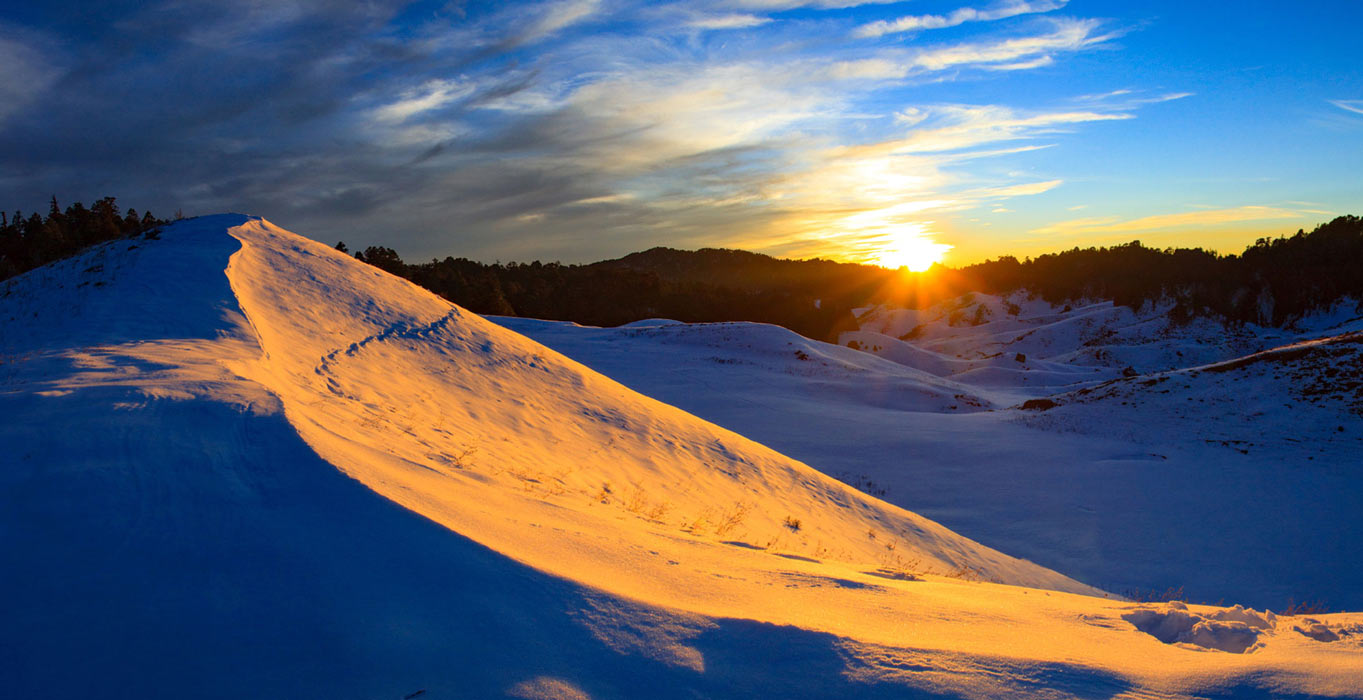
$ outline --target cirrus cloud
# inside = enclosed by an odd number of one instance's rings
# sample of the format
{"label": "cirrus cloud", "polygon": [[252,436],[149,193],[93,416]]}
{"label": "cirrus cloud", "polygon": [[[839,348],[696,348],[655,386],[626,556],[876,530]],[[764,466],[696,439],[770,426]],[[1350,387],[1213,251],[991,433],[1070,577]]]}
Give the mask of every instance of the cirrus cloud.
{"label": "cirrus cloud", "polygon": [[[901,229],[933,236],[933,222],[975,206],[1040,195],[1063,184],[1063,176],[977,169],[979,164],[1058,146],[1066,135],[1095,121],[1132,119],[1141,106],[1112,97],[1079,105],[1012,105],[1003,100],[950,103],[917,94],[921,84],[949,84],[968,70],[979,80],[1007,81],[998,68],[1017,73],[1104,45],[1117,33],[1095,19],[1047,18],[919,47],[885,47],[846,38],[860,22],[848,2],[651,3],[597,0],[431,7],[397,1],[364,4],[301,0],[281,6],[254,0],[167,2],[122,8],[122,38],[89,31],[57,10],[48,24],[9,36],[48,35],[73,58],[44,84],[38,59],[9,63],[30,103],[0,124],[0,187],[44,201],[52,192],[64,199],[112,194],[160,212],[242,210],[261,213],[307,234],[388,244],[408,256],[443,255],[590,260],[661,244],[739,246],[859,258]],[[45,55],[29,45],[4,43],[0,50],[20,58]],[[779,15],[800,6],[807,15]]]}
{"label": "cirrus cloud", "polygon": [[1010,0],[982,10],[968,7],[958,9],[946,15],[925,15],[907,16],[892,20],[882,20],[862,25],[853,32],[853,36],[861,38],[873,38],[891,34],[952,27],[969,22],[993,21],[1021,15],[1050,12],[1064,7],[1069,0],[1038,0],[1031,2],[1024,0]]}

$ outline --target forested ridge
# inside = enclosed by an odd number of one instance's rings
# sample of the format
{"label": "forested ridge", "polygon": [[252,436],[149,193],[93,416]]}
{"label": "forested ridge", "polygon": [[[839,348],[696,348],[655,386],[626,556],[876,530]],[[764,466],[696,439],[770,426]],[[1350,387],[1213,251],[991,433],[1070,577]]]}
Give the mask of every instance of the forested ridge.
{"label": "forested ridge", "polygon": [[88,208],[78,201],[62,211],[54,195],[50,202],[48,215],[44,216],[34,212],[26,216],[22,211],[0,212],[0,281],[57,260],[69,257],[94,244],[149,232],[166,223],[147,211],[139,215],[136,209],[129,208],[126,213],[121,212],[114,197],[105,197],[96,201]]}
{"label": "forested ridge", "polygon": [[1238,255],[1221,255],[1201,249],[1151,249],[1136,242],[1108,248],[1076,248],[1023,261],[1008,256],[946,273],[951,287],[999,293],[1025,288],[1055,303],[1083,298],[1106,299],[1134,308],[1153,301],[1172,301],[1174,317],[1216,316],[1233,323],[1281,325],[1310,312],[1324,309],[1347,297],[1363,301],[1363,219],[1348,214],[1318,226],[1310,233],[1300,230],[1293,235],[1259,239]]}
{"label": "forested ridge", "polygon": [[[1136,309],[1148,303],[1172,303],[1175,320],[1211,315],[1232,323],[1281,325],[1347,298],[1363,300],[1363,218],[1343,215],[1310,231],[1259,240],[1239,254],[1223,255],[1197,248],[1149,248],[1136,241],[1118,246],[1079,248],[1020,260],[1010,255],[960,268],[935,267],[923,273],[823,260],[785,260],[740,250],[704,249],[695,251],[655,248],[616,259],[583,265],[535,262],[485,263],[454,257],[408,264],[391,248],[373,245],[353,254],[355,258],[410,280],[472,311],[612,326],[657,316],[687,322],[750,321],[778,324],[811,338],[833,340],[840,331],[855,328],[853,309],[882,303],[917,308],[969,292],[1004,294],[1022,289],[1058,304],[1084,299],[1107,299]],[[54,197],[47,215],[0,212],[0,280],[73,254],[90,245],[122,237],[148,235],[166,222],[147,212],[121,211],[112,196],[86,207],[78,202],[62,210]]]}
{"label": "forested ridge", "polygon": [[1021,260],[1008,256],[957,269],[937,266],[923,273],[823,260],[784,260],[745,251],[716,249],[689,251],[659,248],[585,266],[535,262],[487,264],[453,257],[416,264],[405,264],[391,248],[370,246],[354,256],[406,278],[476,312],[573,321],[590,325],[611,326],[657,316],[688,322],[751,321],[774,323],[816,339],[834,339],[839,331],[854,327],[853,309],[881,303],[919,308],[972,291],[1004,294],[1024,289],[1058,305],[1082,299],[1107,299],[1136,309],[1148,303],[1172,303],[1176,320],[1212,315],[1231,323],[1281,325],[1347,298],[1363,301],[1363,218],[1343,215],[1308,232],[1260,239],[1239,254],[1224,255],[1198,248],[1149,248],[1136,241],[1118,246],[1078,248]]}

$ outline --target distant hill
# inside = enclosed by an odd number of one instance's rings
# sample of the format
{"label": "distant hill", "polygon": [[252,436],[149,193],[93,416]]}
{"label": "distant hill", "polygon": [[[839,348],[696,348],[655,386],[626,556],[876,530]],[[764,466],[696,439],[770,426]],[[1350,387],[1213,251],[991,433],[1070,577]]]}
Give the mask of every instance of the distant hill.
{"label": "distant hill", "polygon": [[687,322],[755,321],[777,324],[814,339],[835,340],[841,332],[857,328],[851,310],[876,305],[918,309],[974,291],[1002,295],[1024,290],[1053,303],[1104,300],[1135,309],[1152,302],[1172,303],[1176,321],[1208,316],[1230,322],[1280,326],[1346,298],[1363,299],[1363,218],[1343,215],[1308,232],[1259,240],[1239,255],[1222,255],[1201,249],[1154,249],[1135,241],[1114,247],[1075,249],[1022,260],[1009,256],[957,269],[937,266],[923,273],[823,260],[785,260],[746,251],[719,249],[685,251],[661,247],[587,265],[540,263],[487,264],[451,257],[420,264],[405,264],[393,249],[372,246],[355,256],[419,284],[478,313],[571,321],[607,327],[660,316]]}
{"label": "distant hill", "polygon": [[[1022,289],[1053,304],[1105,300],[1137,310],[1150,302],[1172,303],[1172,318],[1181,322],[1197,317],[1215,317],[1228,322],[1281,326],[1347,298],[1363,299],[1363,218],[1343,215],[1308,232],[1257,241],[1240,255],[1223,255],[1200,249],[1154,249],[1135,242],[1104,248],[1077,249],[1020,260],[1010,255],[957,269],[937,266],[924,273],[824,260],[786,260],[747,251],[708,248],[691,252],[661,247],[587,265],[533,262],[489,264],[453,257],[416,264],[405,263],[391,247],[369,246],[354,257],[410,280],[474,312],[613,326],[658,317],[688,322],[752,321],[776,324],[813,339],[835,341],[841,333],[858,328],[852,310],[875,305],[920,309],[973,291],[1005,296]],[[166,222],[132,209],[122,212],[110,196],[86,208],[78,202],[62,211],[54,198],[47,216],[17,212],[0,216],[0,280],[73,255],[99,242],[150,234]]]}
{"label": "distant hill", "polygon": [[1185,320],[1197,316],[1216,316],[1233,323],[1252,322],[1267,326],[1281,326],[1312,312],[1327,309],[1346,297],[1363,300],[1363,218],[1343,215],[1308,232],[1300,229],[1295,235],[1260,239],[1239,255],[1221,255],[1201,249],[1152,249],[1137,241],[1109,248],[1074,249],[1022,261],[1007,256],[949,273],[949,287],[1000,294],[1026,288],[1053,303],[1100,298],[1136,309],[1149,301],[1175,301],[1174,315]]}
{"label": "distant hill", "polygon": [[671,283],[694,283],[723,281],[724,286],[756,294],[777,289],[798,290],[810,293],[821,293],[833,298],[847,297],[866,298],[882,292],[886,285],[894,285],[902,275],[899,271],[874,266],[817,259],[805,260],[787,260],[741,250],[706,248],[694,251],[657,247],[645,251],[631,254],[618,259],[599,262],[588,266],[597,269],[623,269],[650,272]]}
{"label": "distant hill", "polygon": [[409,279],[477,313],[572,321],[595,326],[614,326],[649,318],[663,317],[686,322],[743,321],[773,323],[814,339],[834,339],[840,332],[856,328],[851,309],[884,295],[879,290],[901,278],[900,272],[877,267],[819,260],[793,261],[737,250],[706,249],[695,251],[656,248],[613,260],[584,265],[533,262],[490,265],[451,257],[420,264],[405,264],[391,248],[369,247],[355,257]]}

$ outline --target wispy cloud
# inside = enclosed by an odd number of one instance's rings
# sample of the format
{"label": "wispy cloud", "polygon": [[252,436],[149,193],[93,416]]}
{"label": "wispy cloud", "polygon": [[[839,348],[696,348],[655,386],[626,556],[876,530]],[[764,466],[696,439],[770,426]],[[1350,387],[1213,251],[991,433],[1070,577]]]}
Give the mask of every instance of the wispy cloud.
{"label": "wispy cloud", "polygon": [[686,26],[691,28],[709,30],[743,29],[755,27],[771,22],[771,18],[748,14],[730,13],[726,14],[699,16],[687,21]]}
{"label": "wispy cloud", "polygon": [[1194,96],[1193,92],[1169,92],[1154,94],[1148,94],[1144,90],[1121,89],[1099,94],[1083,95],[1073,98],[1073,102],[1087,106],[1096,106],[1110,109],[1133,110],[1143,106],[1157,104],[1179,100]]}
{"label": "wispy cloud", "polygon": [[911,66],[927,70],[943,70],[955,67],[977,64],[1001,64],[1031,57],[1052,57],[1057,53],[1077,51],[1097,45],[1119,36],[1119,32],[1095,34],[1101,24],[1096,20],[1056,19],[1054,23],[1054,31],[1047,34],[1013,38],[1001,41],[968,43],[922,51],[912,57]]}
{"label": "wispy cloud", "polygon": [[733,0],[727,4],[746,9],[775,11],[802,8],[831,9],[842,9],[872,5],[897,4],[905,0]]}
{"label": "wispy cloud", "polygon": [[1301,218],[1303,212],[1294,210],[1268,206],[1242,206],[1231,208],[1211,209],[1149,216],[1125,220],[1115,217],[1095,217],[1065,221],[1034,229],[1030,233],[1062,236],[1150,232],[1215,226],[1237,223]]}
{"label": "wispy cloud", "polygon": [[1328,100],[1331,104],[1346,111],[1358,114],[1363,114],[1363,100]]}
{"label": "wispy cloud", "polygon": [[928,153],[961,150],[994,143],[1033,138],[1062,132],[1069,126],[1089,122],[1134,119],[1134,114],[1123,112],[1068,111],[1025,113],[1006,106],[946,105],[934,109],[934,119],[924,128],[913,131],[904,138],[891,143],[895,153]]}
{"label": "wispy cloud", "polygon": [[1097,46],[1119,36],[1119,32],[1096,33],[1102,24],[1095,20],[1055,19],[1050,21],[1051,32],[991,40],[939,45],[910,51],[901,49],[886,50],[875,56],[837,62],[827,69],[828,74],[842,78],[887,80],[905,78],[912,75],[968,68],[1003,70],[1023,70],[1051,65],[1058,54],[1077,52]]}
{"label": "wispy cloud", "polygon": [[1020,153],[1040,146],[998,147],[1001,143],[1053,135],[1060,126],[1098,120],[1130,118],[1126,115],[1091,112],[1022,112],[1003,106],[938,105],[912,108],[899,123],[908,130],[903,136],[878,142],[811,150],[803,155],[804,168],[790,169],[761,187],[760,203],[769,208],[779,208],[768,228],[737,240],[742,244],[798,255],[821,248],[843,249],[845,258],[870,262],[893,258],[908,237],[925,244],[940,244],[932,218],[1047,192],[1063,185],[1062,179],[986,182],[953,170],[964,161]]}
{"label": "wispy cloud", "polygon": [[375,109],[374,114],[376,120],[387,123],[402,122],[415,115],[445,106],[469,95],[473,92],[473,87],[466,82],[457,80],[431,80],[417,88],[404,91],[398,100]]}
{"label": "wispy cloud", "polygon": [[[0,42],[0,97],[0,112],[20,103],[0,125],[0,190],[50,195],[86,191],[90,183],[121,182],[120,197],[158,210],[250,210],[303,230],[391,245],[409,256],[459,254],[488,258],[596,259],[657,244],[742,246],[770,251],[865,259],[911,238],[942,246],[950,217],[980,206],[995,208],[1063,186],[1063,174],[987,165],[1062,145],[1067,134],[1095,122],[1136,118],[1142,91],[1077,104],[1060,97],[1013,103],[1007,91],[966,104],[925,98],[923,86],[961,80],[1004,86],[1014,71],[1062,61],[1070,54],[1101,46],[1116,35],[1097,20],[1041,17],[999,31],[978,18],[967,38],[909,47],[848,40],[860,2],[760,0],[655,4],[624,0],[564,0],[526,4],[410,6],[399,0],[363,4],[297,0],[280,7],[263,0],[232,0],[194,5],[168,0],[127,16],[119,40],[93,33],[67,66],[47,69],[44,57],[64,55],[6,32]],[[120,59],[127,46],[148,47],[133,60]],[[1022,4],[1004,4],[980,12],[1016,11]]]}
{"label": "wispy cloud", "polygon": [[531,43],[545,38],[595,15],[601,10],[602,0],[553,0],[537,8],[525,28],[513,37],[509,43],[516,45]]}
{"label": "wispy cloud", "polygon": [[[59,69],[50,63],[42,51],[35,46],[8,38],[0,38],[0,124],[10,115],[25,108],[55,81],[60,75]],[[7,29],[6,25],[0,22],[0,30]]]}
{"label": "wispy cloud", "polygon": [[969,22],[993,21],[1028,14],[1051,12],[1064,7],[1069,0],[1009,0],[984,9],[960,8],[946,15],[916,15],[901,17],[894,20],[882,20],[862,25],[853,32],[854,36],[861,38],[874,38],[892,34],[952,27]]}

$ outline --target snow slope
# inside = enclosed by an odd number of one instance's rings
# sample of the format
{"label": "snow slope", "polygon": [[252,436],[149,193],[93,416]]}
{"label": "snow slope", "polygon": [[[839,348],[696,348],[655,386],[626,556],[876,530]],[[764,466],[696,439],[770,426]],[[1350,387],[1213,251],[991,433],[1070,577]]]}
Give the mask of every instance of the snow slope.
{"label": "snow slope", "polygon": [[[840,344],[856,341],[864,349],[916,367],[931,363],[930,373],[970,381],[969,372],[983,365],[1032,370],[1015,374],[1016,383],[1036,387],[1108,380],[1128,368],[1140,373],[1163,371],[1227,360],[1303,339],[1363,329],[1363,307],[1347,298],[1330,311],[1296,321],[1290,329],[1226,325],[1204,317],[1177,324],[1169,315],[1172,304],[1148,305],[1137,311],[1105,301],[1058,307],[1027,295],[1024,290],[1002,297],[975,292],[922,310],[876,307],[860,310],[860,329],[841,336]],[[1037,369],[1061,373],[1046,379]],[[915,356],[931,355],[931,360],[911,359]]]}
{"label": "snow slope", "polygon": [[[1045,568],[999,553],[905,510],[857,492],[764,446],[638,394],[536,343],[450,305],[402,281],[256,218],[228,215],[178,222],[152,241],[116,242],[10,281],[0,293],[0,438],[9,446],[0,476],[0,595],[11,604],[0,640],[0,686],[17,697],[403,697],[424,689],[426,697],[785,697],[1037,694],[1092,697],[1280,692],[1349,695],[1363,685],[1363,618],[1338,614],[1307,621],[1128,604]],[[955,385],[901,372],[929,404],[944,402]]]}
{"label": "snow slope", "polygon": [[[1363,423],[1356,411],[1360,364],[1352,343],[1328,343],[1311,355],[1289,350],[1287,361],[1267,361],[1274,353],[1214,365],[1235,371],[1173,370],[1122,378],[1118,366],[1099,366],[1107,380],[1053,384],[1058,373],[1035,369],[1036,351],[1018,363],[1014,346],[995,344],[982,354],[965,341],[1000,336],[997,328],[948,324],[949,311],[876,311],[909,320],[889,332],[931,316],[941,322],[914,339],[892,342],[944,360],[944,364],[915,363],[917,385],[898,379],[894,363],[868,364],[862,373],[812,372],[814,363],[750,352],[751,337],[770,335],[770,328],[751,324],[673,325],[657,333],[508,318],[497,320],[635,388],[781,450],[823,471],[987,544],[1119,593],[1152,594],[1180,588],[1192,600],[1237,602],[1280,609],[1294,602],[1323,601],[1336,609],[1363,608],[1363,560],[1356,545],[1363,537],[1363,475],[1356,469],[1363,450]],[[1183,356],[1194,360],[1288,341],[1298,336],[1279,330],[1240,329],[1227,339],[1209,323],[1175,327],[1154,316],[1141,321],[1106,304],[1063,310],[1020,298],[1018,319],[1001,310],[1002,324],[1038,328],[1020,343],[1048,333],[1062,360],[1096,336],[1113,356],[1150,356],[1149,367]],[[1019,375],[1040,375],[1033,384],[991,383],[945,362],[963,365],[994,362],[1016,365]],[[924,375],[938,371],[961,397],[974,396],[981,406],[917,400]],[[1302,334],[1338,333],[1358,323],[1352,315],[1336,312],[1331,319],[1304,319]],[[1024,400],[1047,395],[1062,406],[1048,411],[1017,410]],[[953,357],[916,345],[933,336],[952,339]],[[809,357],[834,354],[828,345],[805,340]],[[898,359],[893,346],[863,345],[885,359]],[[1078,336],[1068,318],[1089,318],[1095,324]],[[716,339],[713,348],[683,338]],[[1073,363],[1074,373],[1094,369]],[[844,339],[868,338],[870,330]]]}
{"label": "snow slope", "polygon": [[1363,332],[1350,332],[1280,346],[1235,359],[1187,368],[1122,378],[1049,397],[1056,406],[1040,412],[1032,422],[1066,430],[1111,433],[1117,425],[1130,439],[1151,442],[1168,441],[1180,426],[1199,425],[1198,438],[1207,443],[1230,447],[1243,454],[1262,450],[1280,455],[1290,451],[1310,462],[1318,458],[1331,461],[1363,455],[1363,431],[1358,423],[1363,413]]}

